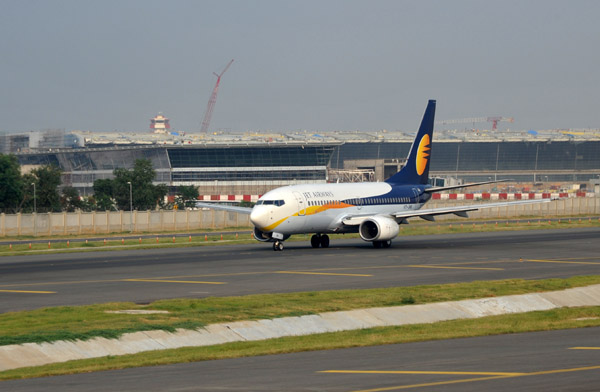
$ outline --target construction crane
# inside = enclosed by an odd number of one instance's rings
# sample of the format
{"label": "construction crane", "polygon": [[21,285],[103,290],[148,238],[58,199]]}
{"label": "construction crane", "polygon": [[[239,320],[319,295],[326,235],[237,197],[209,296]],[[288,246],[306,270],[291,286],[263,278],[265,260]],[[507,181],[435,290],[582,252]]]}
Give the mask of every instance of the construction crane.
{"label": "construction crane", "polygon": [[216,101],[220,82],[221,78],[231,65],[235,59],[232,59],[223,70],[220,74],[213,72],[214,75],[218,77],[214,88],[210,97],[201,127],[201,133],[205,134],[208,130],[209,125],[211,120],[212,114]]}
{"label": "construction crane", "polygon": [[472,123],[488,122],[492,122],[492,129],[497,131],[497,126],[498,122],[510,122],[510,123],[514,122],[514,118],[508,117],[494,116],[496,117],[485,117],[469,118],[448,120],[444,120],[436,121],[435,124],[444,125],[449,124]]}

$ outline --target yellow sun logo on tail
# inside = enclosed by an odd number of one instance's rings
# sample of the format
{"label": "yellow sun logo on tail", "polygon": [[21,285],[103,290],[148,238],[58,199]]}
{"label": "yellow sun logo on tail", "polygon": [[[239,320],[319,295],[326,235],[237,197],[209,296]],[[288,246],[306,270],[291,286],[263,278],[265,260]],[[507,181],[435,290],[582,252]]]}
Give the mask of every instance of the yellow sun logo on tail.
{"label": "yellow sun logo on tail", "polygon": [[422,175],[424,172],[428,162],[428,158],[430,155],[429,150],[430,152],[430,139],[428,134],[425,134],[421,140],[419,144],[417,152],[416,168],[418,175]]}

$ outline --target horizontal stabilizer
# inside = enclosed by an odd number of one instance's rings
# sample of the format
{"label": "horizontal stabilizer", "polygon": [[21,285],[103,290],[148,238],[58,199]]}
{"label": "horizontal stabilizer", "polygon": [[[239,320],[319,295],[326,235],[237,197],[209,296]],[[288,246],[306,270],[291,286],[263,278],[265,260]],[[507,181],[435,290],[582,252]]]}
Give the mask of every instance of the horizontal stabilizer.
{"label": "horizontal stabilizer", "polygon": [[505,207],[509,206],[518,205],[544,203],[552,201],[552,199],[539,199],[534,200],[523,200],[507,202],[496,202],[490,203],[469,205],[445,207],[429,209],[425,209],[412,211],[404,211],[390,214],[395,217],[397,222],[403,219],[418,217],[427,220],[429,220],[435,216],[439,215],[452,214],[462,217],[468,217],[467,212],[481,209]]}
{"label": "horizontal stabilizer", "polygon": [[425,192],[430,193],[448,190],[463,188],[476,186],[490,184],[505,182],[514,181],[510,179],[505,179],[503,180],[498,180],[481,182],[464,184],[460,185],[445,186],[441,187],[432,187],[424,189]]}
{"label": "horizontal stabilizer", "polygon": [[224,205],[216,203],[210,203],[196,202],[195,205],[198,208],[206,208],[218,210],[222,210],[231,212],[235,212],[245,214],[251,214],[253,208],[227,205]]}

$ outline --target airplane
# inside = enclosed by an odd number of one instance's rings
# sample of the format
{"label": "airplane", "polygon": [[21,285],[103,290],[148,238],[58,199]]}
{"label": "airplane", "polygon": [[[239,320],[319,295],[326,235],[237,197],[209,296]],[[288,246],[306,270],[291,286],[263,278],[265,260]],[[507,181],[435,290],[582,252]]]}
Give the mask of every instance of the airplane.
{"label": "airplane", "polygon": [[494,208],[512,205],[548,202],[552,199],[527,200],[425,209],[421,209],[431,198],[434,192],[508,181],[504,180],[489,181],[449,186],[433,186],[429,184],[429,169],[432,157],[432,141],[436,104],[436,100],[429,100],[420,126],[409,152],[405,166],[398,172],[383,182],[308,184],[279,187],[264,194],[253,207],[222,206],[209,203],[197,202],[196,206],[236,212],[250,215],[250,220],[254,226],[253,234],[255,239],[262,242],[272,242],[274,251],[282,251],[284,247],[283,242],[295,234],[313,234],[310,241],[312,248],[329,248],[330,240],[328,234],[335,233],[358,233],[363,240],[372,243],[375,248],[389,248],[394,238],[399,235],[399,224],[406,224],[408,219],[416,217],[433,222],[436,215],[453,214],[460,217],[468,217],[467,212],[485,208]]}

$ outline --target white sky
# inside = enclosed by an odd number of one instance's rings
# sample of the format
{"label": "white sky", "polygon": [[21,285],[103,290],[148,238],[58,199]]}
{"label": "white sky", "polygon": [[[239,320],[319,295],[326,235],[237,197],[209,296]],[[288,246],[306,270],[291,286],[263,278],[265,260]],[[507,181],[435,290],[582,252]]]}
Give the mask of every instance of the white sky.
{"label": "white sky", "polygon": [[22,131],[54,128],[97,131],[148,131],[149,119],[160,111],[171,120],[173,130],[198,131],[216,78],[211,72],[219,73],[232,58],[236,60],[223,77],[210,129],[257,130],[415,130],[429,98],[438,100],[437,120],[498,115],[516,118],[511,129],[600,128],[600,1],[397,1],[312,1],[157,1],[153,0],[51,1],[0,0],[2,19],[0,30],[0,131]]}

